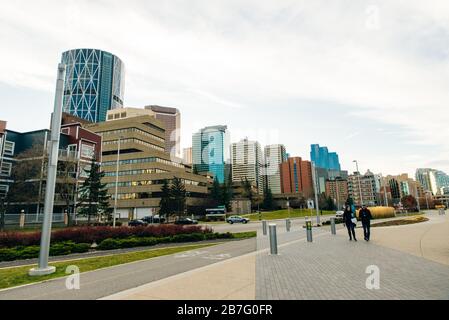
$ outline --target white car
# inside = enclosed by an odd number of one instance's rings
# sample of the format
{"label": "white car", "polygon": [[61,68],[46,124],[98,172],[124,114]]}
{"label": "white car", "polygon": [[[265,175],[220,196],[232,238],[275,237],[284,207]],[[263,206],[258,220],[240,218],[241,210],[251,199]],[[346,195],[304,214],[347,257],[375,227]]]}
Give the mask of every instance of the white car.
{"label": "white car", "polygon": [[336,218],[343,218],[344,212],[345,211],[337,211],[336,214]]}

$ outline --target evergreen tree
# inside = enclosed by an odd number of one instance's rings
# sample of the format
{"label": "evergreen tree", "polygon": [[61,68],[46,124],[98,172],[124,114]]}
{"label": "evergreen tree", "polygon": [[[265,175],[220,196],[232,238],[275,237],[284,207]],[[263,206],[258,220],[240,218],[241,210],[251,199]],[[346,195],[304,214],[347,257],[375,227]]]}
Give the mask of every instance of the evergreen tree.
{"label": "evergreen tree", "polygon": [[215,177],[212,187],[211,193],[211,197],[216,203],[216,205],[219,205],[222,199],[222,193],[221,189],[220,184],[217,177]]}
{"label": "evergreen tree", "polygon": [[173,202],[174,208],[173,208],[176,215],[181,216],[185,214],[186,204],[186,191],[185,186],[183,182],[180,178],[175,177],[173,180],[170,190],[171,196],[173,200]]}
{"label": "evergreen tree", "polygon": [[168,182],[166,178],[161,189],[162,195],[161,194],[160,207],[159,214],[161,218],[163,217],[167,217],[171,214],[172,206],[172,200],[170,187],[168,184]]}
{"label": "evergreen tree", "polygon": [[272,192],[270,188],[266,187],[268,188],[265,188],[263,203],[263,205],[264,209],[268,210],[272,210],[274,205]]}
{"label": "evergreen tree", "polygon": [[226,207],[227,212],[228,212],[232,211],[232,207],[231,202],[233,196],[232,191],[232,182],[229,180],[223,184],[221,192],[221,200],[222,204]]}
{"label": "evergreen tree", "polygon": [[79,192],[79,203],[78,201],[79,214],[88,217],[88,224],[90,224],[92,218],[96,218],[99,216],[107,215],[109,220],[112,209],[109,204],[110,197],[107,193],[106,184],[101,183],[101,180],[104,176],[104,172],[102,172],[99,164],[95,162],[95,159],[92,159],[90,170],[86,170],[88,177],[81,186]]}

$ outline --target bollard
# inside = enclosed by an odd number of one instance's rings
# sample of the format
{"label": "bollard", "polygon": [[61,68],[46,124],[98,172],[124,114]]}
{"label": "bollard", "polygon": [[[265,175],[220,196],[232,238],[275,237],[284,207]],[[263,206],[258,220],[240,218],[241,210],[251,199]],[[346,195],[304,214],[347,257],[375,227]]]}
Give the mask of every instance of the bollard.
{"label": "bollard", "polygon": [[21,229],[24,228],[25,224],[25,211],[23,210],[21,210],[19,221],[19,225]]}
{"label": "bollard", "polygon": [[263,220],[262,223],[263,231],[263,235],[266,236],[267,234],[267,221]]}
{"label": "bollard", "polygon": [[330,219],[331,227],[331,233],[332,235],[336,235],[336,230],[335,217],[331,217]]}
{"label": "bollard", "polygon": [[306,220],[306,226],[307,238],[307,242],[311,242],[313,241],[312,236],[312,223],[309,219],[307,222]]}
{"label": "bollard", "polygon": [[286,219],[286,231],[289,232],[290,232],[291,226],[291,221],[290,219]]}
{"label": "bollard", "polygon": [[278,254],[277,241],[276,224],[270,224],[269,227],[270,245],[270,249],[271,255],[276,255]]}

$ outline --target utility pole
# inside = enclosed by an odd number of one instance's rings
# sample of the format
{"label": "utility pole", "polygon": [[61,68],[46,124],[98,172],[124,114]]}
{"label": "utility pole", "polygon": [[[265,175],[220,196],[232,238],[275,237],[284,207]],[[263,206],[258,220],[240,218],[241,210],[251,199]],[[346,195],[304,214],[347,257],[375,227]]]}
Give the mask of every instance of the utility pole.
{"label": "utility pole", "polygon": [[317,219],[317,226],[321,225],[320,224],[320,218],[319,209],[317,185],[316,177],[317,179],[316,168],[314,162],[312,162],[312,175],[313,185],[315,197],[315,204]]}
{"label": "utility pole", "polygon": [[48,265],[49,252],[50,246],[52,221],[53,215],[54,197],[57,173],[58,156],[60,137],[60,131],[62,116],[63,93],[64,89],[64,82],[66,71],[66,65],[61,63],[58,66],[57,81],[54,105],[54,109],[51,124],[51,135],[48,164],[47,178],[45,198],[44,209],[44,218],[42,226],[42,231],[40,247],[39,262],[37,268],[32,268],[29,272],[29,276],[41,276],[51,274],[55,272],[57,268]]}

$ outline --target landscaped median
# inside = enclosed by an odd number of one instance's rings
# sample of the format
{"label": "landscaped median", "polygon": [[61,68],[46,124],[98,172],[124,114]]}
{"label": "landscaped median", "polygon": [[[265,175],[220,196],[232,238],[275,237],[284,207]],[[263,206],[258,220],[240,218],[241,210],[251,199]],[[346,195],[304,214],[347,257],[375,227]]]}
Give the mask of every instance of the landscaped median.
{"label": "landscaped median", "polygon": [[167,255],[175,254],[180,252],[194,250],[211,246],[216,244],[199,244],[195,245],[190,245],[141,251],[117,254],[100,257],[94,257],[61,262],[51,263],[51,265],[56,267],[56,272],[50,275],[39,277],[32,277],[28,275],[28,272],[32,266],[27,266],[7,268],[0,269],[0,289],[8,288],[42,281],[67,276],[66,271],[69,266],[74,266],[78,267],[80,272],[86,272],[118,265],[157,257]]}
{"label": "landscaped median", "polygon": [[[286,209],[282,210],[266,212],[261,212],[261,214],[256,213],[243,216],[252,220],[259,220],[259,218],[262,220],[271,220],[291,218],[300,218],[308,216],[316,216],[316,210],[298,209],[290,209],[290,211]],[[323,215],[335,215],[335,211],[326,211],[324,210],[320,213]]]}
{"label": "landscaped median", "polygon": [[[177,243],[196,242],[208,240],[225,239],[238,239],[255,236],[255,235],[247,233],[241,235],[228,233],[213,233],[211,228],[199,226],[156,225],[158,226],[152,226],[131,228],[127,227],[114,228],[110,227],[91,227],[69,228],[52,232],[52,236],[50,252],[50,256],[59,256],[77,253],[83,253],[94,250],[109,250],[138,247],[154,246],[158,244]],[[29,233],[5,232],[0,234],[0,261],[10,261],[37,258],[39,253],[40,232]]]}

